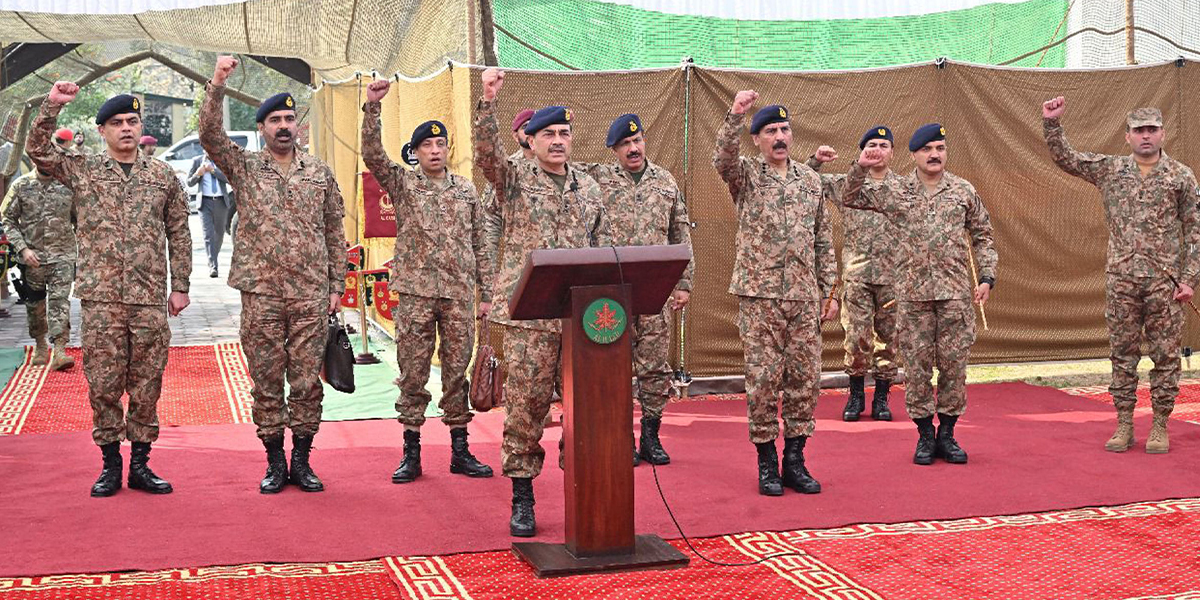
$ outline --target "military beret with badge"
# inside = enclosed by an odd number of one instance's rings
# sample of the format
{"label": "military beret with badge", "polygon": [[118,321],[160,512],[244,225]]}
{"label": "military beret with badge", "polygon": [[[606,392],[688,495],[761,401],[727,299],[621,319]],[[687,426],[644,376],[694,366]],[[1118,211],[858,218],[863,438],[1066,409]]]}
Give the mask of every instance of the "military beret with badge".
{"label": "military beret with badge", "polygon": [[141,102],[134,96],[127,94],[122,94],[113,97],[104,102],[97,113],[95,121],[97,125],[102,125],[115,116],[121,114],[135,113],[140,115],[141,109]]}
{"label": "military beret with badge", "polygon": [[263,101],[256,111],[256,123],[263,123],[269,114],[276,111],[287,110],[295,111],[296,104],[290,93],[284,92],[272,96]]}
{"label": "military beret with badge", "polygon": [[931,123],[922,126],[916,130],[912,136],[908,145],[910,151],[915,152],[931,142],[945,140],[946,131],[944,126],[938,123]]}
{"label": "military beret with badge", "polygon": [[642,131],[642,125],[639,117],[635,114],[624,114],[613,121],[609,128],[606,140],[606,146],[612,148],[626,138],[633,136]]}
{"label": "military beret with badge", "polygon": [[435,120],[430,120],[419,125],[414,131],[409,142],[402,147],[401,152],[404,162],[411,166],[415,166],[419,164],[415,151],[418,146],[427,139],[437,137],[448,138],[445,125],[439,121]]}

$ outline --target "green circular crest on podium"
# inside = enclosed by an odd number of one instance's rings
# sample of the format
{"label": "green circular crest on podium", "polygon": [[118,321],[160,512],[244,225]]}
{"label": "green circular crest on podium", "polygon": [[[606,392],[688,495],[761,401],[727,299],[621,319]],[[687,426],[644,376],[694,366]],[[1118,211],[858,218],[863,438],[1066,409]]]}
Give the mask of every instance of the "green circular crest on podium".
{"label": "green circular crest on podium", "polygon": [[598,298],[589,304],[582,317],[582,323],[585,334],[588,339],[598,344],[610,344],[620,339],[627,326],[627,317],[624,309],[619,302],[608,298]]}

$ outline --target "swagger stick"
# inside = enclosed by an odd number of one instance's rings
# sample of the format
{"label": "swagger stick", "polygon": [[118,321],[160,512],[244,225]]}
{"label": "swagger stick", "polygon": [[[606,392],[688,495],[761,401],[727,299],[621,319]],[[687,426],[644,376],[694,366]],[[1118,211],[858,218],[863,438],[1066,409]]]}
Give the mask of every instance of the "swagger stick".
{"label": "swagger stick", "polygon": [[[1175,287],[1179,289],[1180,285],[1179,282],[1168,272],[1164,270],[1164,272]],[[1190,300],[1188,300],[1187,303],[1198,316],[1200,316],[1200,311],[1194,303]]]}
{"label": "swagger stick", "polygon": [[[979,283],[975,262],[973,256],[973,251],[967,238],[964,238],[964,243],[967,247],[969,262],[971,269],[973,289],[978,287]],[[977,302],[982,320],[984,330],[987,331],[989,329],[983,302]]]}

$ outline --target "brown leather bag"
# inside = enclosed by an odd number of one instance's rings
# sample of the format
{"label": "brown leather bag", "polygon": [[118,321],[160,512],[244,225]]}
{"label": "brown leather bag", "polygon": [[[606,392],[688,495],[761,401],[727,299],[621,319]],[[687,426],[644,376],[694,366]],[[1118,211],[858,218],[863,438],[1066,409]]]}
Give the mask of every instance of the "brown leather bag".
{"label": "brown leather bag", "polygon": [[491,345],[481,342],[478,348],[470,385],[470,402],[474,410],[478,412],[485,412],[503,404],[503,385],[504,375],[499,362]]}

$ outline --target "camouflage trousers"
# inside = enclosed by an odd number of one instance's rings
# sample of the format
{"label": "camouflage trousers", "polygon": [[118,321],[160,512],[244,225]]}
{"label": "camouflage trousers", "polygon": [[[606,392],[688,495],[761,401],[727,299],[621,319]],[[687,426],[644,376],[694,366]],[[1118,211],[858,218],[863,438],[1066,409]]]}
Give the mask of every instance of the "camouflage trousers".
{"label": "camouflage trousers", "polygon": [[44,299],[26,303],[28,331],[31,337],[36,338],[49,334],[49,341],[53,344],[61,343],[66,344],[70,337],[70,293],[76,265],[71,262],[59,262],[51,264],[44,264],[38,267],[25,267],[26,281],[31,288],[38,291],[45,290],[47,294]]}
{"label": "camouflage trousers", "polygon": [[561,361],[561,337],[560,333],[512,327],[504,327],[503,354],[507,377],[504,383],[505,415],[501,455],[503,475],[512,478],[535,478],[541,473],[545,452],[540,443],[544,429],[544,420],[550,408]]}
{"label": "camouflage trousers", "polygon": [[784,438],[812,435],[814,430],[814,413],[819,393],[821,362],[820,301],[792,301],[740,296],[738,322],[745,357],[745,384],[747,397],[750,440],[755,443],[771,442],[778,437],[779,427],[777,416],[780,412],[779,399],[781,395]]}
{"label": "camouflage trousers", "polygon": [[668,360],[670,348],[672,319],[670,309],[665,307],[659,315],[639,315],[632,321],[633,359],[633,372],[637,382],[637,397],[644,417],[661,418],[669,397],[672,371]]}
{"label": "camouflage trousers", "polygon": [[[906,387],[905,394],[907,414],[913,419],[928,417],[936,413],[957,416],[966,410],[966,371],[971,347],[975,339],[975,310],[969,298],[931,301],[899,301],[899,316],[900,350],[904,357],[906,369]],[[935,365],[938,370],[937,394],[935,400],[932,382],[933,369]]]}
{"label": "camouflage trousers", "polygon": [[[133,442],[155,442],[159,433],[157,408],[171,335],[165,305],[139,305],[82,300],[81,331],[84,374],[89,386],[89,400],[93,414],[93,440],[99,446],[126,438]],[[129,397],[127,413],[123,408],[121,398],[127,392]]]}
{"label": "camouflage trousers", "polygon": [[[869,372],[877,380],[893,381],[898,373],[895,350],[896,314],[894,286],[851,281],[845,281],[841,322],[844,329],[845,371],[849,376],[866,376]],[[883,308],[889,302],[893,302],[891,306]]]}
{"label": "camouflage trousers", "polygon": [[442,398],[439,405],[444,412],[443,421],[447,426],[461,426],[471,422],[472,414],[468,405],[468,390],[466,384],[466,371],[471,360],[475,321],[471,301],[428,298],[401,293],[393,311],[400,376],[397,382],[401,392],[395,405],[399,422],[405,425],[420,427],[425,423],[425,411],[432,397],[425,387],[430,375],[431,361],[436,339],[440,337],[438,353],[441,364]]}
{"label": "camouflage trousers", "polygon": [[[259,438],[266,439],[283,435],[285,427],[290,427],[294,434],[313,437],[318,431],[322,413],[323,389],[320,374],[323,366],[327,331],[327,299],[293,299],[242,292],[240,338],[252,383],[252,416]],[[284,397],[284,378],[290,388],[286,403]]]}
{"label": "camouflage trousers", "polygon": [[1150,372],[1152,406],[1155,414],[1169,415],[1173,411],[1180,375],[1180,349],[1184,319],[1183,305],[1173,299],[1175,286],[1166,278],[1146,278],[1107,274],[1106,315],[1111,347],[1112,379],[1109,389],[1118,412],[1132,411],[1137,402],[1136,391],[1138,380],[1137,365],[1142,355],[1141,346],[1144,339],[1148,353],[1154,365]]}

